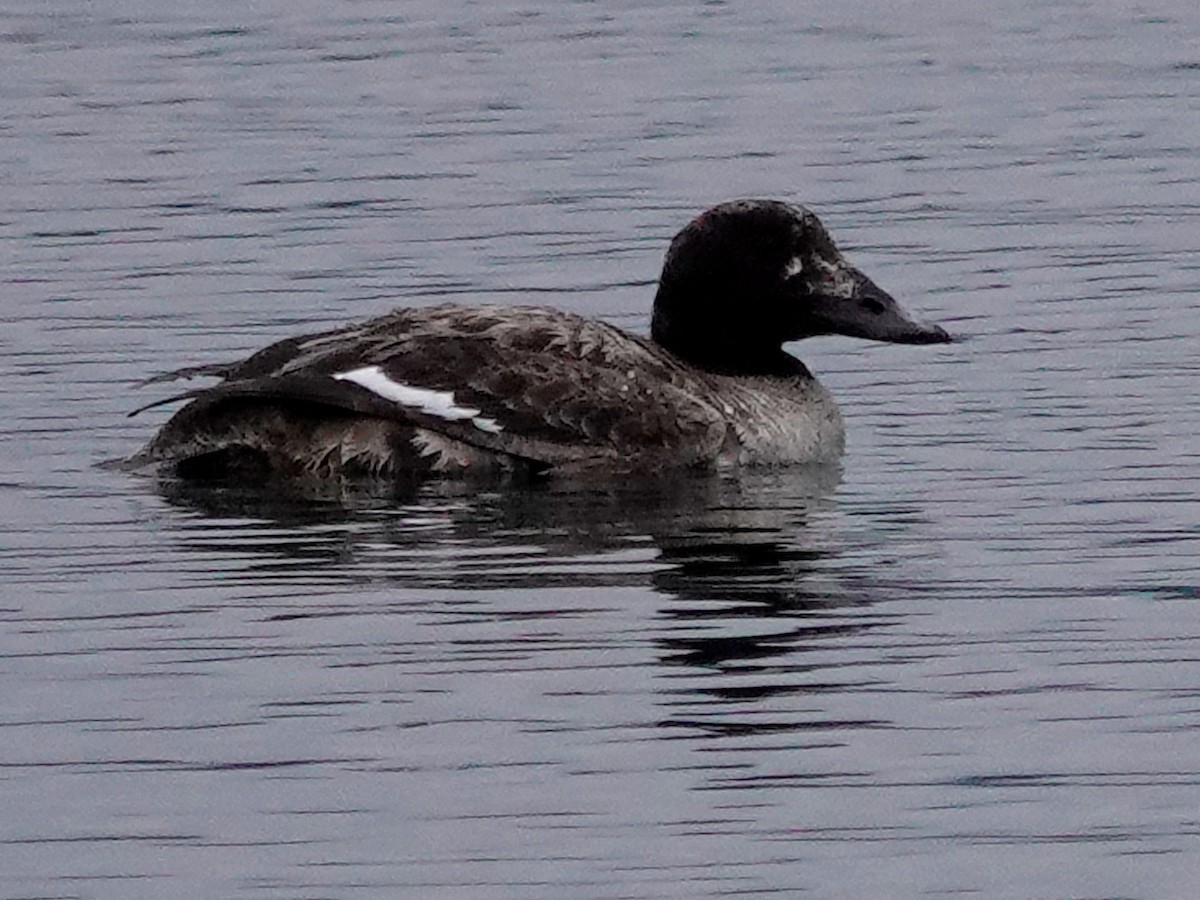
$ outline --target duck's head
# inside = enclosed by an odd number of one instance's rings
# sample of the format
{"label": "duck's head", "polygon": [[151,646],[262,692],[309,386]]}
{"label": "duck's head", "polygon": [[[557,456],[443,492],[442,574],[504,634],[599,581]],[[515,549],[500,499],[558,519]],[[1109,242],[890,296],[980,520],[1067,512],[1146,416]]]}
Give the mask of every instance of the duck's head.
{"label": "duck's head", "polygon": [[717,205],[691,222],[674,238],[667,253],[654,307],[651,333],[655,341],[681,358],[706,369],[734,374],[786,372],[796,364],[781,348],[782,343],[816,335],[837,334],[895,343],[943,343],[952,340],[944,329],[912,319],[896,301],[844,258],[816,216],[804,207],[772,200],[738,200]]}

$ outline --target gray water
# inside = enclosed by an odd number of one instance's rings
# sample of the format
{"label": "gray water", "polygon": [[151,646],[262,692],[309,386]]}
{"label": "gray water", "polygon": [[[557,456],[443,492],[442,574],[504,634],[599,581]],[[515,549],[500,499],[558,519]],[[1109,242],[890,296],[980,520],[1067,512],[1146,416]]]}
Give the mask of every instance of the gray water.
{"label": "gray water", "polygon": [[[0,11],[0,314],[0,895],[7,898],[482,898],[913,897],[1164,898],[1193,896],[1200,831],[1200,363],[1200,255],[1200,11],[1188,2],[797,3],[24,2]],[[124,414],[161,394],[132,383],[167,368],[231,359],[273,339],[408,305],[452,299],[548,303],[644,331],[661,257],[672,234],[705,206],[742,195],[809,203],[855,262],[913,309],[963,337],[948,347],[886,347],[828,338],[794,347],[843,403],[850,447],[841,471],[783,471],[645,485],[480,490],[433,484],[414,496],[272,497],[198,490],[97,469],[95,463],[134,451],[170,413]]]}

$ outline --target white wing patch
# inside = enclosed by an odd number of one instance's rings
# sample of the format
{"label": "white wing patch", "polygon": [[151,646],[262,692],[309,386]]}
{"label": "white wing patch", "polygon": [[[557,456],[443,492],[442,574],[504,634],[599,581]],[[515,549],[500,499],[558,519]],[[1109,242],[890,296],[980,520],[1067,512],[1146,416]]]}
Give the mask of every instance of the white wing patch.
{"label": "white wing patch", "polygon": [[475,427],[485,432],[498,433],[503,430],[501,425],[494,419],[481,415],[481,410],[457,405],[452,392],[417,387],[393,380],[376,365],[333,374],[333,379],[352,382],[381,397],[405,407],[416,409],[424,413],[450,421],[470,420]]}

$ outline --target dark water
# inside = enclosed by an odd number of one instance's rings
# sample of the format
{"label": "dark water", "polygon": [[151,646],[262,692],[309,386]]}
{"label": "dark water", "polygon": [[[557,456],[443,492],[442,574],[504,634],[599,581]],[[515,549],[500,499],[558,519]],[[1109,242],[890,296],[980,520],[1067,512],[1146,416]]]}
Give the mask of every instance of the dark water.
{"label": "dark water", "polygon": [[[784,896],[1191,897],[1200,845],[1200,391],[1197,236],[1200,222],[1200,14],[1192,3],[871,4],[855,1],[809,8],[779,3],[17,3],[1,11],[0,379],[0,895],[7,897],[308,897],[615,898]],[[97,470],[96,461],[132,452],[168,414],[123,415],[149,397],[130,383],[160,370],[228,358],[284,335],[435,298],[547,302],[643,330],[665,241],[702,207],[743,194],[807,201],[859,264],[914,309],[966,337],[948,348],[878,347],[829,338],[797,348],[844,404],[850,448],[842,471],[792,471],[646,485],[483,491],[436,485],[415,496],[295,498],[195,491]]]}

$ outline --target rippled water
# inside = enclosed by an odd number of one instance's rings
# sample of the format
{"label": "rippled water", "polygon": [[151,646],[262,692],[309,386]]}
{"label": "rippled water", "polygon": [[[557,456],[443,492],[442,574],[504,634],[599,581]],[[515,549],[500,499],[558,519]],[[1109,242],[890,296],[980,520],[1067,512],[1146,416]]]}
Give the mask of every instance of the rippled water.
{"label": "rippled water", "polygon": [[[0,600],[0,895],[7,897],[306,897],[619,898],[759,896],[1191,897],[1200,830],[1199,408],[1200,14],[1191,3],[826,4],[534,3],[520,5],[424,3],[14,3],[1,12],[0,269],[0,558],[6,587]],[[195,490],[97,470],[95,462],[134,451],[169,411],[124,418],[148,396],[130,384],[155,371],[233,357],[277,337],[436,298],[547,302],[642,330],[668,237],[705,205],[748,194],[808,202],[858,264],[915,310],[964,336],[950,347],[882,347],[824,338],[797,349],[843,402],[850,448],[842,471],[789,471],[605,489],[567,485],[489,492],[436,484],[413,496],[271,497]]]}

